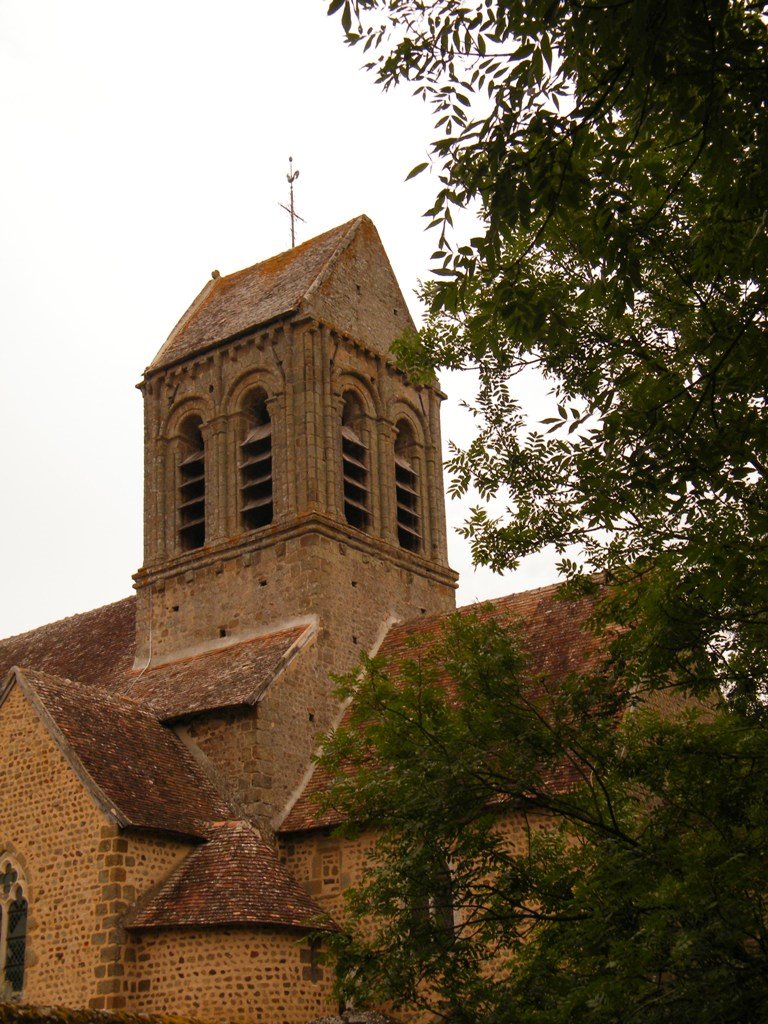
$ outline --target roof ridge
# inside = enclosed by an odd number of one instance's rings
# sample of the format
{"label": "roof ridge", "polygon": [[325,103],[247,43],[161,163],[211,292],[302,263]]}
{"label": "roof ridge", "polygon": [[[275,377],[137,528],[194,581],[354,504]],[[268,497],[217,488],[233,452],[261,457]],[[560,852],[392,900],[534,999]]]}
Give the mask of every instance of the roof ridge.
{"label": "roof ridge", "polygon": [[104,707],[116,704],[140,717],[150,720],[162,728],[165,728],[153,713],[145,708],[137,701],[120,693],[110,692],[98,686],[86,684],[80,680],[73,679],[22,665],[16,665],[10,670],[19,669],[24,675],[25,679],[30,680],[30,676],[40,678],[44,684],[50,684],[59,685],[67,694],[71,693],[73,688],[88,694],[88,699],[93,703],[101,703]]}
{"label": "roof ridge", "polygon": [[259,260],[248,266],[221,276],[218,280],[224,284],[252,271],[258,267],[264,267],[289,255],[298,255],[304,249],[331,235],[345,231],[356,221],[362,219],[365,215],[358,216],[317,234],[294,247],[275,253],[263,260]]}
{"label": "roof ridge", "polygon": [[130,594],[125,597],[85,611],[72,613],[72,614],[39,625],[23,632],[6,636],[0,638],[0,644],[24,638],[43,629],[58,625],[72,620],[129,602],[135,602],[136,598],[136,594]]}
{"label": "roof ridge", "polygon": [[469,610],[475,607],[485,605],[492,605],[524,596],[556,591],[564,586],[565,581],[559,581],[541,586],[517,591],[491,598],[483,599],[478,599],[468,604],[460,606],[455,610],[459,612]]}
{"label": "roof ridge", "polygon": [[225,799],[179,737],[151,714],[131,701],[44,671],[14,667],[0,690],[0,703],[16,685],[87,792],[107,819],[121,826],[204,838],[206,822],[233,816]]}
{"label": "roof ridge", "polygon": [[525,596],[541,594],[556,591],[564,585],[564,580],[542,586],[513,592],[495,597],[476,600],[467,604],[458,606],[448,611],[436,612],[429,615],[421,615],[402,620],[393,624],[388,632],[387,636],[397,631],[413,628],[417,624],[432,624],[456,614],[463,614],[489,606],[495,606]]}
{"label": "roof ridge", "polygon": [[[125,921],[127,928],[222,926],[228,924],[249,924],[253,926],[286,926],[312,930],[317,927],[335,927],[327,915],[280,859],[279,850],[265,839],[255,824],[242,817],[208,824],[205,842],[192,850],[131,909]],[[200,876],[204,879],[213,858],[219,864],[229,858],[229,867],[243,882],[235,910],[231,901],[225,907],[217,906],[218,914],[212,914],[204,904],[189,905],[188,892],[199,885]]]}
{"label": "roof ridge", "polygon": [[19,666],[14,666],[8,673],[3,689],[8,691],[12,676],[43,726],[86,791],[104,815],[122,827],[126,825],[126,820],[84,762],[78,751],[73,748],[55,717],[38,691],[33,680],[29,679],[29,673],[36,670],[26,670]]}
{"label": "roof ridge", "polygon": [[191,653],[166,660],[160,660],[150,663],[142,669],[132,668],[127,675],[127,679],[135,678],[171,667],[191,663],[201,659],[231,652],[248,645],[284,634],[296,631],[300,631],[294,643],[298,641],[307,631],[317,627],[317,621],[307,619],[305,622],[297,621],[279,628],[266,630],[240,639],[236,639],[225,644],[207,649],[195,650]]}
{"label": "roof ridge", "polygon": [[313,280],[304,292],[299,302],[299,308],[307,303],[311,295],[316,291],[327,278],[341,254],[353,241],[361,225],[366,218],[364,213],[339,226],[338,231],[345,229],[335,249],[325,262]]}
{"label": "roof ridge", "polygon": [[209,279],[173,327],[152,362],[160,359],[164,351],[169,348],[186,325],[210,297],[212,292],[222,279],[220,275]]}

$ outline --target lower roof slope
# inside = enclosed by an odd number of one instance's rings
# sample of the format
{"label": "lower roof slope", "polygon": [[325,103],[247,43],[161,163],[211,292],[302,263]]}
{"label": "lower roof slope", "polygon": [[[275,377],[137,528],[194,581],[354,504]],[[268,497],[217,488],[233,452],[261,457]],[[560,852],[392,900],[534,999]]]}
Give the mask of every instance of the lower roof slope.
{"label": "lower roof slope", "polygon": [[121,694],[141,704],[164,722],[212,710],[249,705],[257,701],[298,648],[300,640],[308,638],[312,631],[310,625],[302,624],[267,634],[211,652],[126,675],[120,686]]}
{"label": "lower roof slope", "polygon": [[255,703],[268,688],[276,676],[313,632],[309,622],[275,630],[235,644],[229,642],[218,649],[168,663],[134,670],[135,634],[135,596],[58,621],[0,641],[0,680],[16,664],[78,683],[87,688],[130,699],[161,721],[169,721],[224,708],[240,707]]}
{"label": "lower roof slope", "polygon": [[[545,679],[548,684],[555,684],[571,672],[585,670],[596,661],[600,650],[599,642],[587,625],[594,604],[590,599],[558,600],[559,584],[533,590],[514,594],[488,602],[458,609],[458,614],[475,614],[496,619],[502,624],[520,626],[524,648],[528,657],[528,674],[532,680]],[[387,662],[390,674],[396,678],[399,664],[425,653],[439,641],[444,626],[454,612],[405,621],[393,626],[387,634],[377,654]],[[318,765],[309,776],[295,801],[288,811],[279,829],[281,834],[335,826],[343,820],[335,809],[319,810],[318,797],[330,788],[332,780],[324,768]],[[568,769],[563,767],[553,781],[568,785],[570,781]],[[439,681],[448,689],[454,684],[445,671]],[[343,725],[350,715],[348,711],[342,720]]]}
{"label": "lower roof slope", "polygon": [[14,665],[23,665],[58,676],[71,679],[109,691],[116,689],[133,666],[135,639],[135,597],[131,596],[115,603],[44,625],[28,632],[0,640],[0,679]]}
{"label": "lower roof slope", "polygon": [[29,669],[14,668],[0,693],[2,699],[15,683],[20,686],[85,787],[106,814],[122,826],[202,838],[207,834],[209,823],[230,816],[230,811],[190,753],[176,735],[133,702],[66,679]]}

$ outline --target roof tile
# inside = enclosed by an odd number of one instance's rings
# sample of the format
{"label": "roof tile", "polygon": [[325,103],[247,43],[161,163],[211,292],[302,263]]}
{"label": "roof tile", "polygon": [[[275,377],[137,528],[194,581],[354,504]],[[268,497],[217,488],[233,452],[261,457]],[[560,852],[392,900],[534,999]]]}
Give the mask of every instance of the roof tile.
{"label": "roof tile", "polygon": [[138,672],[133,669],[135,641],[135,597],[52,623],[29,632],[0,641],[0,678],[15,664],[67,679],[76,679],[79,684],[133,700],[164,722],[222,708],[248,705],[258,700],[290,655],[292,647],[309,628],[304,624],[280,630],[210,652]]}
{"label": "roof tile", "polygon": [[[589,599],[557,600],[558,584],[547,587],[514,594],[485,603],[457,609],[459,614],[475,613],[482,617],[491,616],[503,624],[521,624],[523,644],[528,656],[528,673],[532,679],[544,678],[548,684],[555,684],[571,672],[588,668],[598,657],[599,643],[586,625],[594,604]],[[377,654],[388,662],[390,672],[397,675],[398,664],[415,657],[414,642],[422,655],[440,640],[443,628],[452,612],[401,622],[390,629]],[[332,781],[328,772],[318,765],[308,778],[298,797],[281,824],[280,832],[284,833],[336,826],[344,819],[333,807],[320,812],[318,797],[329,789]],[[572,773],[564,766],[554,772],[552,781],[566,787],[572,780]],[[445,672],[439,681],[448,688],[454,684]],[[342,719],[342,724],[349,720],[349,709]]]}
{"label": "roof tile", "polygon": [[311,627],[301,625],[255,638],[235,645],[126,676],[120,688],[122,694],[140,703],[164,722],[217,709],[250,705],[257,701],[289,658],[293,646]]}
{"label": "roof tile", "polygon": [[328,919],[300,885],[293,879],[279,861],[276,853],[249,823],[242,821],[218,822],[210,828],[209,842],[190,853],[165,882],[137,907],[126,922],[129,928],[145,928],[242,925],[269,925],[310,929],[332,927]]}
{"label": "roof tile", "polygon": [[229,816],[229,810],[189,752],[176,735],[133,702],[72,681],[29,669],[16,669],[16,679],[42,709],[55,728],[53,734],[66,756],[74,757],[73,768],[81,771],[96,789],[94,795],[104,807],[115,815],[122,826],[201,837],[206,834],[207,824]]}
{"label": "roof tile", "polygon": [[357,217],[294,248],[253,266],[209,282],[173,331],[148,368],[153,371],[190,357],[220,342],[297,310],[303,298],[364,219]]}
{"label": "roof tile", "polygon": [[134,657],[135,631],[135,597],[131,596],[118,602],[48,624],[26,633],[0,640],[0,679],[14,665],[23,665],[58,676],[75,679],[82,683],[110,691],[121,685],[124,675],[131,670]]}

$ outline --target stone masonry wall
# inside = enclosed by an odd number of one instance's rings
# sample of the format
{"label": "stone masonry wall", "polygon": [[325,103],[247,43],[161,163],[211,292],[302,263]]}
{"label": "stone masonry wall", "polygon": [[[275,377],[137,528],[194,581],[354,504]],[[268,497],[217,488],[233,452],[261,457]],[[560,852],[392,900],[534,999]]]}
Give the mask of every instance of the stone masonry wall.
{"label": "stone masonry wall", "polygon": [[[310,533],[278,549],[264,549],[260,569],[267,584],[258,588],[263,597],[257,612],[276,627],[292,618],[290,600],[298,600],[305,611],[317,616],[318,636],[300,652],[264,695],[256,710],[222,712],[197,718],[179,729],[184,739],[193,741],[210,761],[228,796],[264,830],[273,825],[289,798],[302,779],[321,740],[335,722],[339,708],[332,676],[355,668],[363,652],[370,652],[381,638],[388,620],[410,618],[453,606],[453,590],[438,590],[422,577],[387,562],[377,563],[366,551],[319,534]],[[211,634],[217,621],[234,636],[243,628],[245,616],[255,612],[247,597],[254,567],[232,560],[220,574],[211,573],[210,592],[189,614],[195,624],[205,615],[212,617]],[[254,626],[264,628],[266,622],[253,622]],[[199,599],[202,581],[194,591]]]}
{"label": "stone masonry wall", "polygon": [[28,888],[29,914],[25,980],[23,1000],[32,1003],[58,1003],[75,1007],[85,1007],[94,990],[100,950],[93,941],[98,925],[96,910],[102,887],[99,877],[101,830],[107,823],[18,687],[13,688],[0,709],[0,850],[11,852],[25,872]]}
{"label": "stone masonry wall", "polygon": [[[366,866],[374,862],[376,833],[369,832],[352,839],[337,837],[328,829],[319,829],[314,831],[280,836],[279,843],[281,860],[293,875],[307,890],[318,904],[343,928],[347,920],[345,893],[349,888],[360,883]],[[498,815],[496,827],[515,852],[524,852],[528,846],[530,831],[551,826],[551,817],[544,814],[511,812]],[[424,1024],[434,1018],[426,1012],[410,1011],[406,1008],[393,1015],[406,1024]],[[457,924],[461,923],[458,909],[455,915]],[[489,972],[494,969],[490,963]]]}
{"label": "stone masonry wall", "polygon": [[[342,927],[347,919],[345,893],[349,888],[359,884],[366,867],[375,861],[376,832],[367,832],[353,839],[337,837],[331,829],[318,829],[313,831],[279,836],[280,860],[321,907]],[[524,852],[527,848],[531,830],[551,827],[552,818],[548,815],[534,813],[511,812],[498,815],[496,826],[514,852]]]}
{"label": "stone masonry wall", "polygon": [[[154,658],[178,656],[218,638],[222,629],[241,634],[261,624],[309,614],[307,590],[325,581],[311,578],[303,557],[307,531],[319,531],[339,543],[345,541],[368,556],[367,584],[389,570],[420,577],[423,593],[419,603],[431,613],[452,606],[455,577],[447,567],[438,392],[429,388],[413,388],[388,360],[318,324],[286,325],[260,332],[147,380],[143,385],[145,401],[145,567],[137,575],[137,664],[145,665],[151,643]],[[243,434],[243,401],[257,387],[267,394],[272,427],[273,523],[257,530],[245,529],[239,517],[239,447]],[[180,546],[176,528],[180,462],[184,455],[183,424],[191,414],[200,418],[205,442],[206,530],[204,547],[184,552]],[[343,512],[341,461],[341,422],[345,396],[353,392],[363,413],[357,428],[369,450],[370,524],[364,531],[347,525]],[[397,541],[394,444],[397,423],[404,418],[411,424],[417,450],[423,543],[420,553],[401,549]],[[326,560],[326,572],[335,573],[336,559]]]}
{"label": "stone masonry wall", "polygon": [[369,348],[386,353],[394,339],[413,326],[405,301],[393,272],[386,258],[382,259],[381,245],[376,229],[370,220],[365,218],[355,238],[342,257],[341,267],[324,280],[319,288],[311,296],[307,311],[316,318],[332,324],[338,330],[361,339]]}
{"label": "stone masonry wall", "polygon": [[127,1008],[138,987],[135,971],[135,953],[123,924],[126,914],[142,896],[166,877],[194,846],[192,842],[121,831],[114,827],[102,829],[100,849],[102,867],[99,876],[102,883],[101,899],[96,907],[97,929],[92,942],[99,945],[99,963],[95,971],[96,980],[95,993],[87,1005],[96,1009],[117,1010]]}
{"label": "stone masonry wall", "polygon": [[170,1013],[212,1022],[236,1022],[240,1024],[303,1024],[337,1009],[331,994],[332,977],[328,969],[319,965],[306,937],[292,929],[256,928],[145,931],[132,939],[139,990],[130,999],[126,1009],[143,1013]]}
{"label": "stone masonry wall", "polygon": [[336,704],[331,695],[331,686],[318,669],[318,654],[316,641],[305,646],[300,654],[274,682],[266,698],[253,709],[235,709],[198,718],[176,729],[186,744],[193,743],[206,757],[212,770],[211,775],[237,811],[257,824],[267,839],[292,790],[302,777],[320,739],[333,724]]}
{"label": "stone masonry wall", "polygon": [[125,939],[121,918],[137,897],[161,880],[190,848],[190,843],[123,833],[99,810],[19,688],[14,687],[0,708],[0,851],[9,853],[25,872],[29,906],[29,921],[23,1002],[34,1004],[58,1004],[78,1008],[118,1009],[124,1007]]}
{"label": "stone masonry wall", "polygon": [[332,830],[322,829],[279,838],[281,860],[289,871],[302,885],[323,910],[330,915],[337,924],[343,926],[346,920],[346,905],[343,893],[352,886],[359,884],[366,866],[371,861],[377,836],[369,831],[353,840],[334,836]]}

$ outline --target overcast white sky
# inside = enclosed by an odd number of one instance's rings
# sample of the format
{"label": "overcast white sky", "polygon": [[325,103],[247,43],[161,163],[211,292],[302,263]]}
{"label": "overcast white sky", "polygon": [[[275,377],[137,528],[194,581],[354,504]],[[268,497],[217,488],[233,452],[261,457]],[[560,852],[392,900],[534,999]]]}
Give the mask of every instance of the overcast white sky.
{"label": "overcast white sky", "polygon": [[[277,203],[285,201],[288,154],[300,171],[297,192],[301,241],[365,211],[375,221],[413,313],[419,317],[413,290],[426,273],[435,238],[424,233],[423,213],[434,185],[426,175],[405,184],[406,172],[424,158],[431,133],[430,111],[404,91],[384,95],[360,67],[363,55],[344,46],[338,20],[325,17],[326,0],[130,0],[0,0],[0,302],[2,471],[0,637],[126,596],[141,559],[142,409],[134,383],[215,267],[225,275],[289,247],[288,219]],[[465,543],[452,540],[451,564],[463,574],[460,604],[553,580],[552,558],[540,557],[505,579],[473,569]],[[443,435],[460,441],[468,435],[455,395],[465,383],[443,377],[443,386],[454,394],[445,408]],[[449,520],[461,522],[463,507],[450,502]]]}

